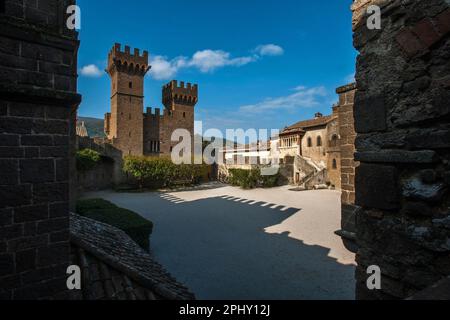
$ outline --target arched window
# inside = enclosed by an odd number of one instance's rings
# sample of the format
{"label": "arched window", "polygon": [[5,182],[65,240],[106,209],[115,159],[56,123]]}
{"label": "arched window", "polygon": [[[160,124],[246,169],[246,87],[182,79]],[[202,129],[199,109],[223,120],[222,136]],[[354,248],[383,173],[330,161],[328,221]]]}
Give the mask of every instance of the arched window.
{"label": "arched window", "polygon": [[129,82],[129,88],[131,89],[133,85],[132,86],[132,82]]}
{"label": "arched window", "polygon": [[336,147],[338,144],[338,137],[335,133],[331,138],[330,143],[330,147]]}
{"label": "arched window", "polygon": [[317,139],[317,146],[320,147],[322,146],[322,140],[321,136],[318,136]]}
{"label": "arched window", "polygon": [[312,138],[310,137],[308,137],[307,142],[308,147],[312,147],[313,146],[312,142]]}
{"label": "arched window", "polygon": [[186,114],[187,113],[183,112],[183,118],[186,118]]}
{"label": "arched window", "polygon": [[332,167],[333,169],[337,169],[337,160],[335,159],[333,159],[332,163]]}

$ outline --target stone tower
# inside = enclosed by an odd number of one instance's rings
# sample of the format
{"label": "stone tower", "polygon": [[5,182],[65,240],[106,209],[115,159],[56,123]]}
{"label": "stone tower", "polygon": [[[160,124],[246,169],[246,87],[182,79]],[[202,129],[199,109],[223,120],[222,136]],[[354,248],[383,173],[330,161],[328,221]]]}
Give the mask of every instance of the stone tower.
{"label": "stone tower", "polygon": [[111,79],[111,113],[106,114],[105,121],[105,132],[116,148],[122,151],[123,156],[130,155],[143,155],[143,110],[144,88],[144,77],[150,68],[148,62],[149,56],[146,50],[141,57],[138,49],[134,49],[133,55],[130,52],[130,47],[126,45],[124,51],[121,51],[121,44],[115,44],[108,56],[108,63],[107,72]]}
{"label": "stone tower", "polygon": [[189,83],[179,82],[173,79],[168,85],[163,86],[162,99],[165,108],[161,133],[161,144],[160,153],[163,155],[170,155],[172,148],[178,143],[171,141],[172,133],[177,129],[187,129],[191,134],[192,140],[194,136],[194,108],[198,101],[198,85]]}

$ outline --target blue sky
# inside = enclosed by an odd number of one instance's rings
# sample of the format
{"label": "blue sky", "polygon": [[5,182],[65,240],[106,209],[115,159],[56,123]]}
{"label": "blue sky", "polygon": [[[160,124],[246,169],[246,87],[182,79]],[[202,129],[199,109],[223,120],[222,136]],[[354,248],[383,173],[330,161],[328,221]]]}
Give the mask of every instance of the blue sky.
{"label": "blue sky", "polygon": [[101,118],[109,110],[110,80],[104,71],[108,52],[115,42],[149,51],[153,68],[145,80],[145,107],[161,107],[161,86],[172,79],[199,84],[199,102],[196,108],[196,120],[202,120],[204,128],[279,129],[303,119],[311,118],[317,110],[329,115],[333,103],[338,100],[334,89],[349,82],[354,74],[356,53],[352,45],[350,0],[307,1],[303,0],[230,0],[225,2],[201,0],[181,1],[177,0],[163,1],[130,0],[126,2],[99,0],[78,0],[82,15],[80,35],[81,44],[79,54],[79,91],[84,96],[78,115]]}

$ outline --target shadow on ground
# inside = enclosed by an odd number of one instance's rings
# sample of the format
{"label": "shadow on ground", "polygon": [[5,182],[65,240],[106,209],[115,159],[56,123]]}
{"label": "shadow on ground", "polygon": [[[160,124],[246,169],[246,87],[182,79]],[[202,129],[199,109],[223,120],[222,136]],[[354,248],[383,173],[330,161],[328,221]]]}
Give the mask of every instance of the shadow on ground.
{"label": "shadow on ground", "polygon": [[160,263],[164,265],[178,280],[186,284],[196,295],[200,299],[354,299],[354,266],[338,263],[336,259],[329,257],[329,248],[313,245],[308,245],[297,239],[291,238],[288,232],[280,234],[269,234],[264,229],[279,224],[294,214],[301,214],[301,208],[288,208],[272,204],[225,196],[188,201],[163,193],[149,193],[147,194],[107,194],[105,198],[119,205],[138,212],[155,223],[154,233],[151,239],[152,252]]}

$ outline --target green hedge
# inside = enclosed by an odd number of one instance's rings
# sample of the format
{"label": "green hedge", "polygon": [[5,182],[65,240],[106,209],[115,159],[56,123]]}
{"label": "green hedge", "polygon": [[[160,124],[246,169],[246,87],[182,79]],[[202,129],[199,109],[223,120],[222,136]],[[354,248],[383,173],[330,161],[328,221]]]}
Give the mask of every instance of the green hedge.
{"label": "green hedge", "polygon": [[125,157],[123,169],[125,173],[132,175],[139,183],[139,187],[143,188],[144,186],[153,188],[170,187],[182,184],[197,184],[208,177],[209,166],[205,165],[191,165],[187,164],[175,165],[169,158],[158,158],[133,156]]}
{"label": "green hedge", "polygon": [[91,149],[84,149],[76,152],[76,166],[78,171],[88,171],[93,169],[101,160],[101,156],[98,152]]}
{"label": "green hedge", "polygon": [[279,177],[279,174],[270,176],[262,176],[259,168],[257,169],[253,169],[249,170],[243,169],[229,169],[230,174],[229,179],[230,184],[241,187],[245,189],[251,189],[259,187],[266,188],[271,188],[277,186],[278,181]]}
{"label": "green hedge", "polygon": [[77,201],[76,210],[78,214],[97,221],[108,224],[122,230],[140,246],[145,250],[149,251],[149,239],[153,229],[153,223],[145,219],[136,213],[132,211],[119,207],[108,201],[101,199],[90,199],[86,200],[81,200]]}

